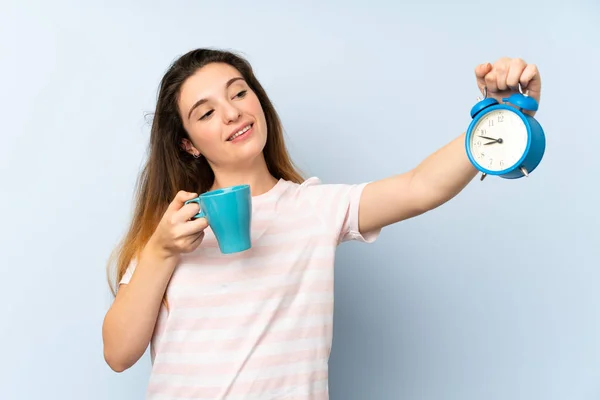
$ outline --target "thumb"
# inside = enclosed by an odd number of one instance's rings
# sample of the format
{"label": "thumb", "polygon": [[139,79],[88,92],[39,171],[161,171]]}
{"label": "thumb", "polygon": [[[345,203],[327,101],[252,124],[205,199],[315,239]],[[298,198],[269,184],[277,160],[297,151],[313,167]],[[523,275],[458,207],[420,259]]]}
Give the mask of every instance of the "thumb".
{"label": "thumb", "polygon": [[187,200],[190,200],[198,196],[197,195],[196,193],[187,192],[182,190],[177,193],[177,194],[168,207],[167,210],[173,212],[178,210],[182,208]]}
{"label": "thumb", "polygon": [[484,88],[486,85],[485,80],[485,76],[492,70],[492,66],[489,62],[482,64],[478,65],[475,69],[475,74],[477,82],[477,84],[479,88],[482,92],[483,93]]}

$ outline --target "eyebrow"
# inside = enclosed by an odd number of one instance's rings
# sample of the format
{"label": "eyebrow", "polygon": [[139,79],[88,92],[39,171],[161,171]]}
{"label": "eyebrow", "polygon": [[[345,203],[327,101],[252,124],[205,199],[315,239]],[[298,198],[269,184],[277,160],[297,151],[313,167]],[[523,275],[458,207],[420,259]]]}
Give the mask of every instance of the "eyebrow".
{"label": "eyebrow", "polygon": [[[189,111],[188,115],[188,119],[190,119],[193,112],[196,108],[205,103],[209,100],[206,99],[200,99],[193,105]],[[233,83],[239,80],[244,80],[244,78],[242,77],[234,77],[227,81],[226,85],[225,86],[226,89],[230,87]]]}

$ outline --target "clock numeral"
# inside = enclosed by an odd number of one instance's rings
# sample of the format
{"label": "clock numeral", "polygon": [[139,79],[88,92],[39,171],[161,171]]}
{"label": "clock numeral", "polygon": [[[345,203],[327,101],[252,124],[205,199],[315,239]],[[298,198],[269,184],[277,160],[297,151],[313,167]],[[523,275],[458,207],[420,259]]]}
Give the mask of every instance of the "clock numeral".
{"label": "clock numeral", "polygon": [[489,122],[489,126],[494,126],[494,121],[490,119]]}
{"label": "clock numeral", "polygon": [[490,159],[489,162],[489,167],[491,167],[493,163],[493,159]]}
{"label": "clock numeral", "polygon": [[505,165],[503,160],[500,160],[499,163],[500,167],[504,167],[504,165]]}
{"label": "clock numeral", "polygon": [[480,140],[476,141],[476,146],[481,146],[482,144]]}
{"label": "clock numeral", "polygon": [[482,128],[481,130],[480,128],[481,135],[486,135],[486,130]]}
{"label": "clock numeral", "polygon": [[498,122],[503,122],[504,118],[504,116],[502,115],[498,115]]}
{"label": "clock numeral", "polygon": [[479,158],[484,158],[485,157],[485,153],[481,152],[479,155]]}

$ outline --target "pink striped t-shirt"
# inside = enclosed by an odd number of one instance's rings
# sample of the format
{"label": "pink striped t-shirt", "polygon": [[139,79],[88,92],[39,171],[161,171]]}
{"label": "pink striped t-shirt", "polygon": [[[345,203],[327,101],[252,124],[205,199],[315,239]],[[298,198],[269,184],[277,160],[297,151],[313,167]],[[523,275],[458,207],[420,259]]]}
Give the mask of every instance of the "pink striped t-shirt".
{"label": "pink striped t-shirt", "polygon": [[[361,194],[366,184],[323,184],[314,176],[301,184],[280,180],[269,192],[252,198],[252,248],[245,252],[228,255],[221,254],[210,228],[206,228],[204,242],[192,253],[184,254],[171,279],[167,291],[169,309],[162,307],[151,343],[152,369],[146,398],[153,400],[278,399],[328,399],[328,363],[332,341],[334,298],[334,257],[337,246],[343,241],[354,240],[371,243],[379,236],[379,230],[361,236],[358,230],[358,213]],[[132,264],[120,283],[128,283],[136,267]]]}

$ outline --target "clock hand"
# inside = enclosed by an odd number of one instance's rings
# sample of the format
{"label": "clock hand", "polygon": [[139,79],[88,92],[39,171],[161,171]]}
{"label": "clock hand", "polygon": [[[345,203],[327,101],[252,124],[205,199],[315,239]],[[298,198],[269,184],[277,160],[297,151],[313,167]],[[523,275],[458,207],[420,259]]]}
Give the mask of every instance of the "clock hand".
{"label": "clock hand", "polygon": [[478,137],[480,137],[488,140],[492,140],[496,141],[497,139],[485,136],[478,135]]}
{"label": "clock hand", "polygon": [[496,143],[500,143],[499,144],[503,143],[503,142],[502,138],[497,138],[499,139],[496,139],[486,143],[484,143],[484,145],[488,145]]}

